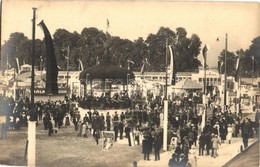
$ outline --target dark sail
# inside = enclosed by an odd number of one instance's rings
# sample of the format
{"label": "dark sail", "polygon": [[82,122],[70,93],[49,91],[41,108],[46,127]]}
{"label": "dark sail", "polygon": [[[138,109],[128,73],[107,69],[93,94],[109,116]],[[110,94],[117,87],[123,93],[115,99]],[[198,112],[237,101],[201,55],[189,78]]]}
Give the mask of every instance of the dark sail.
{"label": "dark sail", "polygon": [[45,36],[46,54],[46,79],[45,94],[48,95],[54,95],[58,94],[58,88],[57,81],[58,71],[56,58],[55,54],[54,49],[52,38],[49,32],[49,31],[43,21],[41,21],[38,25],[42,27]]}

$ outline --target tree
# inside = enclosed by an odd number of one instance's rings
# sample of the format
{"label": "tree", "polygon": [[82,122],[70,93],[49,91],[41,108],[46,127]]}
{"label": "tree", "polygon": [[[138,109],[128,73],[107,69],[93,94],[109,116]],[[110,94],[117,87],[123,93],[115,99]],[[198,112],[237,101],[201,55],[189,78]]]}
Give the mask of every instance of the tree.
{"label": "tree", "polygon": [[[2,68],[5,69],[12,67],[16,67],[16,62],[15,60],[17,56],[19,58],[18,50],[20,51],[19,47],[20,48],[22,44],[28,42],[28,38],[22,33],[17,32],[10,34],[8,41],[6,41],[2,47]],[[7,61],[10,66],[11,67],[7,67]],[[29,56],[31,55],[26,55]]]}
{"label": "tree", "polygon": [[166,47],[166,41],[167,39],[169,44],[173,44],[175,42],[176,34],[171,30],[169,28],[161,27],[157,33],[158,34],[150,34],[147,38],[145,42],[147,45],[147,53],[145,54],[145,58],[146,57],[153,68],[149,69],[152,71],[158,71],[162,70],[160,66],[165,65]]}
{"label": "tree", "polygon": [[[252,57],[250,58],[254,57],[254,66],[255,76],[258,77],[260,76],[260,36],[257,37],[252,40],[252,43],[249,48],[248,53],[248,57]],[[251,58],[251,63],[252,61],[251,66],[252,66],[253,61],[252,63],[253,58],[252,60]]]}
{"label": "tree", "polygon": [[129,60],[134,61],[134,64],[133,64],[131,69],[135,71],[140,71],[141,69],[143,59],[147,56],[148,52],[148,48],[143,39],[144,38],[139,38],[133,42],[132,50],[130,54]]}
{"label": "tree", "polygon": [[174,64],[176,65],[175,69],[178,71],[192,71],[197,70],[200,64],[201,64],[199,60],[197,58],[200,52],[201,41],[198,35],[194,34],[189,38],[187,37],[187,33],[185,29],[181,27],[180,27],[176,29],[176,33],[168,28],[161,27],[157,33],[158,34],[151,34],[147,37],[146,42],[148,48],[147,55],[147,56],[150,61],[154,71],[158,71],[162,69],[160,69],[160,65],[165,64],[166,46],[166,39],[168,39],[168,44],[173,46],[173,52],[175,59],[176,63]]}
{"label": "tree", "polygon": [[62,70],[66,70],[67,68],[67,59],[64,58],[68,56],[68,46],[69,48],[69,52],[70,56],[69,63],[69,68],[70,70],[74,70],[77,69],[77,60],[79,56],[78,50],[78,46],[77,45],[80,38],[80,36],[77,32],[71,33],[68,31],[64,29],[57,29],[53,36],[53,40],[55,49],[55,54],[58,61],[58,64]]}
{"label": "tree", "polygon": [[81,59],[84,65],[84,68],[92,67],[92,66],[96,65],[98,61],[102,60],[105,49],[105,45],[107,41],[107,35],[103,32],[93,27],[89,27],[91,28],[84,28],[81,33],[80,38],[78,42],[78,47],[81,48]]}
{"label": "tree", "polygon": [[[236,72],[236,64],[238,57],[232,52],[227,51],[227,61],[226,72],[227,76],[235,76]],[[222,65],[221,71],[225,72],[224,71],[225,65],[225,50],[223,50],[220,54],[219,58],[217,59],[221,62],[223,62],[223,67]]]}

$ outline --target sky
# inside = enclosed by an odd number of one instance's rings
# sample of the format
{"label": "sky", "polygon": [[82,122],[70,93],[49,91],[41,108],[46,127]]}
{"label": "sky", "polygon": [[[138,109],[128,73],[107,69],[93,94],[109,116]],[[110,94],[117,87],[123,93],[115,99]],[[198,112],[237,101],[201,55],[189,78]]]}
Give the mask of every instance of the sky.
{"label": "sky", "polygon": [[[186,2],[161,1],[133,0],[125,1],[99,0],[97,1],[91,0],[3,0],[2,27],[2,44],[9,39],[9,35],[14,32],[23,32],[30,40],[32,36],[32,27],[33,7],[37,7],[36,14],[36,21],[37,25],[43,19],[51,34],[54,34],[57,29],[61,28],[72,32],[76,31],[80,34],[84,27],[95,27],[105,32],[106,30],[107,18],[109,21],[109,27],[108,31],[111,35],[116,36],[134,41],[140,37],[146,38],[150,33],[156,33],[160,27],[168,27],[174,31],[179,27],[185,28],[189,37],[193,34],[197,34],[200,38],[202,42],[202,47],[207,44],[211,48],[208,52],[208,65],[211,67],[217,66],[217,59],[220,53],[225,47],[225,34],[228,33],[228,50],[233,52],[239,49],[248,49],[253,39],[260,35],[260,3],[254,2]],[[43,33],[38,25],[36,28],[36,38],[43,39]],[[202,55],[199,55],[199,60],[202,60]],[[215,41],[218,37],[221,41]]]}

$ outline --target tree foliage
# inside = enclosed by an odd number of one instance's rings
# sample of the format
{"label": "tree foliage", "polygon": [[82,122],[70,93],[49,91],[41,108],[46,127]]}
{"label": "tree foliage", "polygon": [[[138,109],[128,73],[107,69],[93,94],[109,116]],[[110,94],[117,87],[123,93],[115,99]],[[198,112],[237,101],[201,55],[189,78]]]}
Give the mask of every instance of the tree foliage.
{"label": "tree foliage", "polygon": [[[142,62],[146,57],[150,64],[148,71],[160,71],[164,69],[160,68],[165,65],[166,47],[166,40],[168,40],[168,44],[173,46],[173,52],[176,63],[175,69],[178,71],[193,71],[197,69],[201,63],[197,58],[200,53],[201,42],[198,35],[194,34],[189,37],[187,36],[187,32],[184,28],[180,27],[174,31],[166,27],[161,27],[156,34],[149,34],[146,39],[140,38],[133,41],[126,39],[122,39],[117,36],[113,36],[98,29],[93,27],[85,28],[79,33],[75,32],[72,33],[64,29],[57,29],[53,35],[53,39],[56,57],[59,67],[63,70],[67,70],[67,59],[64,57],[70,56],[69,63],[69,70],[78,70],[79,64],[79,58],[82,62],[85,69],[94,66],[98,63],[103,61],[108,58],[104,51],[108,48],[109,55],[111,55],[110,60],[115,64],[124,68],[128,66],[127,59],[135,62],[131,65],[131,69],[135,71],[140,70],[142,65]],[[25,37],[23,33],[12,33],[9,39],[3,46],[2,53],[6,58],[8,54],[8,61],[15,63],[14,62],[14,57],[17,57],[27,63],[31,64],[31,50],[32,41]],[[43,40],[37,39],[36,42],[36,65],[40,66],[41,64],[40,58],[45,59],[45,44]],[[43,60],[43,65],[45,64]]]}
{"label": "tree foliage", "polygon": [[[235,76],[236,68],[236,63],[239,55],[240,57],[240,75],[243,77],[252,77],[252,73],[254,77],[259,76],[260,66],[260,35],[252,40],[252,43],[249,48],[245,50],[241,49],[240,49],[235,52],[238,56],[231,52],[227,52],[227,75],[231,76]],[[219,60],[220,62],[224,62],[224,50],[220,53]],[[223,74],[224,72],[224,65],[223,65],[221,70]]]}

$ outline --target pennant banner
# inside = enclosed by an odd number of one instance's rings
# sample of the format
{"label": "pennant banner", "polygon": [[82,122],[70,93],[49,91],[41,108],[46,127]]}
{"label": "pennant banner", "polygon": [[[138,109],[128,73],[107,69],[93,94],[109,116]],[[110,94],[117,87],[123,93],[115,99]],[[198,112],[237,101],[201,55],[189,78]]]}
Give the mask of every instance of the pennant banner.
{"label": "pennant banner", "polygon": [[170,69],[169,73],[170,77],[170,83],[171,85],[175,85],[175,72],[176,74],[175,65],[175,61],[172,49],[172,46],[171,45],[167,46],[169,47],[170,59]]}
{"label": "pennant banner", "polygon": [[16,58],[16,73],[19,74],[20,73],[20,69],[19,60],[20,59]]}
{"label": "pennant banner", "polygon": [[239,55],[237,61],[236,66],[236,70],[235,81],[238,82],[239,81],[240,69],[240,57]]}
{"label": "pennant banner", "polygon": [[210,48],[206,45],[205,45],[202,52],[203,52],[203,67],[206,68],[207,64],[207,52],[209,49]]}
{"label": "pennant banner", "polygon": [[58,94],[58,87],[57,82],[58,70],[56,58],[54,50],[53,41],[48,29],[47,28],[43,21],[43,19],[38,25],[42,28],[45,36],[46,54],[46,79],[45,94],[48,95],[54,95]]}
{"label": "pennant banner", "polygon": [[79,70],[82,71],[84,70],[82,61],[80,59],[78,60],[79,62]]}
{"label": "pennant banner", "polygon": [[143,63],[143,64],[141,68],[141,75],[144,75],[144,72],[147,71],[147,67],[150,66],[150,63],[149,63],[147,58],[146,58],[142,61]]}

